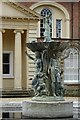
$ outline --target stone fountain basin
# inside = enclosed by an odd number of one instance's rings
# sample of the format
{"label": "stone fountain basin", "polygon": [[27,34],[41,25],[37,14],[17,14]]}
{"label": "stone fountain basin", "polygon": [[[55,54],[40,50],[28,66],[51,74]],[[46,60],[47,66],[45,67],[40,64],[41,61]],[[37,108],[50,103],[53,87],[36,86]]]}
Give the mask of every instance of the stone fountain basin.
{"label": "stone fountain basin", "polygon": [[45,42],[36,42],[26,43],[26,45],[30,50],[34,52],[37,51],[42,51],[46,49],[52,49],[54,53],[56,50],[56,52],[61,51],[62,51],[66,48],[68,47],[70,42],[68,41],[63,41],[55,40],[57,41]]}
{"label": "stone fountain basin", "polygon": [[46,101],[48,102],[44,101],[23,101],[22,104],[22,111],[24,118],[35,118],[33,119],[38,118],[47,118],[45,119],[50,118],[72,118],[73,116],[73,103],[69,101]]}

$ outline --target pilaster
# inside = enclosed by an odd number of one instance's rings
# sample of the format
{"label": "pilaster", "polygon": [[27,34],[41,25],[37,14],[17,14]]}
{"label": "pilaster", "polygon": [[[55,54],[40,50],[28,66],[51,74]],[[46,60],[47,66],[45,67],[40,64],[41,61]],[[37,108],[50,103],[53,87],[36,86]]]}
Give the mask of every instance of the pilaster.
{"label": "pilaster", "polygon": [[70,38],[70,20],[68,19],[65,20],[66,26],[66,38]]}
{"label": "pilaster", "polygon": [[[5,30],[0,29],[0,92],[2,90],[2,82],[3,78],[2,80],[3,69],[3,65],[2,67],[3,63],[2,65],[3,61],[2,59],[3,47],[3,35],[1,34],[5,33]],[[0,94],[1,94],[2,93],[0,93]]]}

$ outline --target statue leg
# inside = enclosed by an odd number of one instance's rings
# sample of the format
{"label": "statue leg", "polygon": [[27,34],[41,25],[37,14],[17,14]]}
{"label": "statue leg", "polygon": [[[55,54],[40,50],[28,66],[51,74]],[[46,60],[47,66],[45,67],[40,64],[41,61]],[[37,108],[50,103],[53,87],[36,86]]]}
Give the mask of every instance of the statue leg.
{"label": "statue leg", "polygon": [[52,93],[53,91],[53,96],[56,96],[55,91],[55,82],[52,82],[52,91],[53,89]]}

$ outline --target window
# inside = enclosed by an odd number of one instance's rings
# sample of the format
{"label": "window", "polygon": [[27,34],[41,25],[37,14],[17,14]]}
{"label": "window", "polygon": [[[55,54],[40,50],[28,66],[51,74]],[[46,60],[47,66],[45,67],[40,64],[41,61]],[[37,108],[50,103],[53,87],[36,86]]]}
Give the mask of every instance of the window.
{"label": "window", "polygon": [[[3,112],[2,114],[2,118],[6,118],[1,120],[13,120],[14,118],[14,114],[11,110],[11,112]],[[7,119],[8,118],[10,119]]]}
{"label": "window", "polygon": [[9,113],[7,111],[6,113],[2,113],[2,118],[9,118]]}
{"label": "window", "polygon": [[56,36],[57,38],[61,38],[61,24],[62,20],[58,19],[56,19]]}
{"label": "window", "polygon": [[9,74],[10,72],[10,54],[8,53],[4,54],[6,53],[3,53],[3,74]]}
{"label": "window", "polygon": [[64,60],[64,82],[78,82],[79,78],[78,77],[78,68],[79,70],[78,65],[78,53],[76,49],[72,48],[70,53],[69,57]]}
{"label": "window", "polygon": [[13,52],[9,52],[5,51],[7,52],[3,52],[3,77],[13,77]]}
{"label": "window", "polygon": [[[46,8],[44,8],[41,12],[41,16],[45,17],[41,20],[40,27],[40,36],[43,37],[44,37],[44,32],[46,19],[47,19],[47,23],[49,27],[48,28],[48,32],[50,33],[48,33],[52,38],[52,14],[50,10]],[[44,28],[44,29],[43,30],[43,28]]]}

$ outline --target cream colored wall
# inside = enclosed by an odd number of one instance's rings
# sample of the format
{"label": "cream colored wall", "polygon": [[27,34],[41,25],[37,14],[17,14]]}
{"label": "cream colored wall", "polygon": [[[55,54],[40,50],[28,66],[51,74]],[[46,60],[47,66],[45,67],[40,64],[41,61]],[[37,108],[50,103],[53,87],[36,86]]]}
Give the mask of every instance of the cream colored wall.
{"label": "cream colored wall", "polygon": [[[30,20],[29,23],[29,27],[28,31],[29,35],[28,33],[28,40],[27,38],[28,41],[26,42],[30,42],[38,40],[37,39],[37,35],[38,23],[37,25],[38,21],[34,20]],[[28,88],[31,88],[32,79],[31,81],[30,78],[33,78],[35,73],[34,61],[30,59],[27,57],[27,80],[28,84],[27,82]],[[29,54],[33,57],[34,57],[34,53],[32,52],[28,49],[27,50],[28,54]]]}
{"label": "cream colored wall", "polygon": [[4,50],[9,51],[14,51],[14,45],[15,43],[14,38],[14,34],[13,30],[9,30],[8,28],[8,30],[6,29],[4,34],[3,35],[3,50],[6,51]]}
{"label": "cream colored wall", "polygon": [[47,8],[51,10],[53,16],[52,17],[52,31],[53,29],[52,33],[52,37],[56,38],[56,19],[62,19],[62,37],[65,38],[66,36],[66,32],[63,31],[66,31],[66,24],[65,23],[66,17],[62,10],[61,10],[58,8],[54,6],[48,5],[49,6],[45,5],[40,5],[42,6],[39,6],[33,9],[40,14],[42,9],[45,8]]}
{"label": "cream colored wall", "polygon": [[[6,16],[13,17],[11,16],[18,17],[25,17],[27,16],[19,11],[20,10],[15,9],[12,7],[8,5],[6,4],[8,3],[3,3],[5,2],[1,3],[0,4],[0,9],[2,6],[2,12],[0,12],[0,16]],[[16,5],[16,7],[17,7],[17,6]],[[5,12],[6,11],[8,12]]]}
{"label": "cream colored wall", "polygon": [[3,90],[14,90],[14,79],[9,78],[11,79],[7,78],[5,79],[3,79]]}
{"label": "cream colored wall", "polygon": [[[5,30],[5,33],[3,35],[3,51],[13,51],[13,56],[14,56],[14,43],[15,45],[14,40],[14,35],[13,30]],[[14,87],[14,78],[3,78],[3,87],[4,91],[6,89],[13,89]],[[13,64],[13,66],[14,66],[14,65]],[[14,57],[13,57],[13,58],[14,58]]]}

